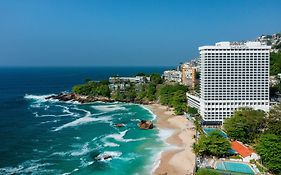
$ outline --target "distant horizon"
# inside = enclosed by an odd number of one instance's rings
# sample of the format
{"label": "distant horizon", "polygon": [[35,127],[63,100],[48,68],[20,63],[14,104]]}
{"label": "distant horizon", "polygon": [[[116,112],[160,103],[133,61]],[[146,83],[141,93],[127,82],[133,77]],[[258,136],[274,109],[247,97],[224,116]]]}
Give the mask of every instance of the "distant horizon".
{"label": "distant horizon", "polygon": [[59,67],[107,66],[163,66],[175,65],[199,57],[198,46],[211,45],[221,41],[240,41],[255,40],[258,36],[276,33],[281,31],[281,14],[280,9],[281,1],[269,0],[251,0],[221,1],[199,0],[184,1],[180,0],[168,1],[159,0],[151,1],[124,0],[118,1],[111,0],[107,1],[73,1],[69,0],[53,1],[38,1],[34,0],[26,1],[13,0],[0,2],[0,67]]}

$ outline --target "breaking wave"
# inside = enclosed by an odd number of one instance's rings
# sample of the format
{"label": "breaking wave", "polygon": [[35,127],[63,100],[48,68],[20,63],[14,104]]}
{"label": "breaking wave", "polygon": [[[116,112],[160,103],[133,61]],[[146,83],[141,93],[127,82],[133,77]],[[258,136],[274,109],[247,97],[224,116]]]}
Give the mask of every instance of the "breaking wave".
{"label": "breaking wave", "polygon": [[128,130],[124,130],[126,131],[123,131],[117,134],[112,134],[108,135],[101,140],[106,144],[108,139],[112,138],[113,139],[120,142],[129,142],[138,141],[145,140],[145,138],[131,139],[125,139],[124,137],[126,134]]}
{"label": "breaking wave", "polygon": [[39,174],[45,173],[46,174],[50,173],[50,174],[54,173],[53,170],[48,170],[44,168],[47,166],[53,165],[54,164],[46,163],[39,163],[38,164],[39,160],[29,160],[31,161],[26,161],[19,165],[15,167],[10,167],[0,168],[0,174],[12,175],[15,174],[31,174],[35,172]]}
{"label": "breaking wave", "polygon": [[96,109],[96,110],[108,112],[119,110],[126,110],[126,108],[122,106],[118,105],[100,105],[98,106],[92,106],[92,108]]}
{"label": "breaking wave", "polygon": [[65,128],[69,127],[73,127],[88,123],[96,121],[108,121],[112,119],[110,116],[99,117],[95,118],[90,117],[91,114],[89,113],[87,114],[86,115],[86,116],[75,120],[69,123],[67,123],[61,126],[56,128],[54,131],[58,131]]}

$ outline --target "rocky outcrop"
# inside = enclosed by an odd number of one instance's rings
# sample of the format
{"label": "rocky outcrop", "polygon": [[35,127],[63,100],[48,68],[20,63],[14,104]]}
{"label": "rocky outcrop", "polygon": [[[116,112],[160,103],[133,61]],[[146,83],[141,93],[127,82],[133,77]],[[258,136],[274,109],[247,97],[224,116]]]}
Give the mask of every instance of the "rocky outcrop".
{"label": "rocky outcrop", "polygon": [[141,122],[137,125],[142,129],[153,129],[154,126],[152,122],[147,120],[141,120]]}
{"label": "rocky outcrop", "polygon": [[98,101],[105,102],[114,102],[119,101],[117,102],[134,103],[141,104],[145,105],[153,103],[153,102],[148,101],[144,100],[142,101],[141,99],[140,101],[134,100],[133,101],[128,99],[119,100],[113,99],[107,97],[99,96],[89,96],[81,95],[73,93],[69,93],[65,94],[66,93],[61,93],[57,95],[53,95],[46,98],[47,99],[56,99],[60,101],[76,101],[80,103],[89,103]]}
{"label": "rocky outcrop", "polygon": [[116,100],[113,100],[107,97],[95,97],[79,95],[74,93],[70,93],[66,94],[60,93],[62,94],[54,95],[50,96],[45,99],[56,99],[62,101],[76,101],[82,103],[87,103],[99,101],[104,102],[113,102]]}
{"label": "rocky outcrop", "polygon": [[106,154],[104,155],[100,155],[96,157],[96,160],[103,161],[105,160],[112,159],[113,156],[108,154],[109,155]]}
{"label": "rocky outcrop", "polygon": [[119,124],[115,124],[115,127],[125,127],[125,124],[121,123],[117,123]]}

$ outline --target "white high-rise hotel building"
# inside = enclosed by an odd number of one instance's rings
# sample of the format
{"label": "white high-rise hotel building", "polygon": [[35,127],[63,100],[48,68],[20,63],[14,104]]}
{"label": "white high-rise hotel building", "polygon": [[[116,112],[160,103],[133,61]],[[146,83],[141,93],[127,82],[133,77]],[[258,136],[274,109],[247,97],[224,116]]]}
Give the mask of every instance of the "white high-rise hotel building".
{"label": "white high-rise hotel building", "polygon": [[255,109],[261,109],[265,111],[269,111],[269,54],[270,46],[263,45],[259,42],[233,43],[227,42],[220,42],[213,46],[205,46],[199,47],[201,63],[200,98],[200,113],[204,121],[208,122],[223,122],[223,119],[230,117],[234,110],[240,107],[251,107]]}

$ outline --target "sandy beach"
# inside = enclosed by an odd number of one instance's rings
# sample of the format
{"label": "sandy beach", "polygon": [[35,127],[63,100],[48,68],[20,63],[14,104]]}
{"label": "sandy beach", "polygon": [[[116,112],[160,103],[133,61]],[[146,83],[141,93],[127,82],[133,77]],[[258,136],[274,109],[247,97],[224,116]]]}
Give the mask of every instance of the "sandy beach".
{"label": "sandy beach", "polygon": [[152,174],[156,175],[188,175],[193,173],[193,169],[195,164],[195,155],[192,151],[192,145],[194,142],[193,136],[195,135],[195,130],[192,123],[182,116],[176,116],[171,110],[164,106],[157,104],[153,104],[145,106],[148,108],[157,116],[157,121],[156,126],[161,130],[171,130],[172,132],[171,136],[168,137],[165,141],[171,148],[166,150],[162,152],[159,162],[159,165]]}

